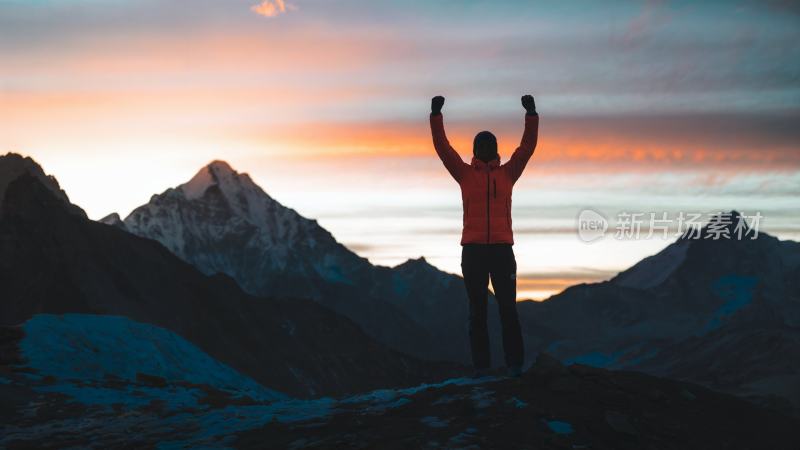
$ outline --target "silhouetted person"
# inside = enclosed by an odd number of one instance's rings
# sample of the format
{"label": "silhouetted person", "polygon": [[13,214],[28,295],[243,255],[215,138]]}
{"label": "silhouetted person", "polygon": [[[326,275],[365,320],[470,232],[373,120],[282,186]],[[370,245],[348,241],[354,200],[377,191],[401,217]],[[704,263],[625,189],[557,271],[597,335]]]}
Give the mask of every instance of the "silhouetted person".
{"label": "silhouetted person", "polygon": [[507,163],[501,165],[495,136],[491,132],[483,131],[474,136],[472,164],[465,163],[449,143],[445,134],[441,110],[445,99],[441,96],[433,97],[431,104],[430,124],[435,150],[449,172],[460,185],[463,205],[462,259],[461,266],[469,301],[469,333],[472,359],[477,377],[485,374],[490,366],[490,352],[487,322],[488,283],[491,279],[502,325],[502,334],[506,365],[511,375],[519,376],[523,362],[523,343],[516,306],[516,262],[512,248],[511,199],[513,186],[522,173],[536,146],[539,120],[532,95],[524,95],[521,100],[526,112],[524,133],[520,144]]}

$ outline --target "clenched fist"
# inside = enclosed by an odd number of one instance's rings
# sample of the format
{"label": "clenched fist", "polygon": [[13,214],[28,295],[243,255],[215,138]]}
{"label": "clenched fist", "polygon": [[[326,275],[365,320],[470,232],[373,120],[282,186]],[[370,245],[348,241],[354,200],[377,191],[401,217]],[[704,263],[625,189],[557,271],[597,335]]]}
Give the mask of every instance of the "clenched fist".
{"label": "clenched fist", "polygon": [[432,115],[436,115],[441,114],[441,110],[443,106],[445,99],[443,96],[436,96],[432,98],[431,103],[431,113]]}
{"label": "clenched fist", "polygon": [[532,95],[525,95],[521,97],[521,102],[528,115],[533,115],[537,114],[534,99]]}

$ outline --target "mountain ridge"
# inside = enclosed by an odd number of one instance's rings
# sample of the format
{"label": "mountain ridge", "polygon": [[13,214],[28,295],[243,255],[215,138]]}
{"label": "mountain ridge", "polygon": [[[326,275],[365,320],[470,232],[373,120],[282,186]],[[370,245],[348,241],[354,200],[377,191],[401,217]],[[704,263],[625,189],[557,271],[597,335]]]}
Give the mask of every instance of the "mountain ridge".
{"label": "mountain ridge", "polygon": [[[800,395],[787,387],[800,378],[800,366],[783,362],[783,354],[795,354],[799,346],[796,329],[800,323],[800,244],[760,233],[757,239],[690,239],[686,234],[657,254],[646,258],[606,282],[575,285],[543,302],[522,301],[518,304],[528,362],[541,352],[551,353],[567,363],[581,363],[601,367],[632,369],[693,381],[789,411],[800,409]],[[283,280],[286,286],[316,293],[318,303],[353,319],[367,334],[388,346],[424,358],[468,362],[466,335],[466,300],[461,278],[438,270],[422,258],[412,259],[392,268],[372,265],[338,243],[328,231],[271,199],[248,178],[242,180],[229,165],[218,162],[193,184],[197,198],[187,200],[182,188],[169,188],[142,209],[152,211],[140,221],[154,220],[147,237],[158,240],[160,226],[199,232],[201,246],[189,247],[195,254],[194,266],[207,264],[205,273],[217,273],[236,257],[244,268],[275,249],[261,244],[273,241],[269,227],[261,229],[231,211],[254,213],[252,206],[275,209],[277,219],[288,214],[299,222],[279,230],[313,230],[321,245],[282,246],[284,252],[292,251],[301,264],[283,264],[246,274],[254,279]],[[719,365],[706,366],[705,347],[736,348],[735,342],[764,357],[755,361],[722,354]],[[229,187],[244,183],[251,196],[219,187],[227,178]],[[500,356],[498,335],[492,334],[494,363]],[[235,274],[225,282],[247,285],[248,279]],[[315,265],[326,259],[333,270],[320,273]],[[497,332],[496,312],[490,307],[490,318]],[[280,271],[297,266],[302,269],[294,274]],[[725,375],[733,371],[744,375],[738,378]],[[307,235],[295,235],[302,245]],[[745,345],[748,336],[758,337]]]}
{"label": "mountain ridge", "polygon": [[[737,394],[744,393],[746,385],[759,382],[755,378],[734,383],[713,383],[714,373],[696,366],[697,379],[688,371],[667,365],[668,350],[719,328],[746,335],[760,325],[742,319],[755,313],[778,328],[785,320],[800,323],[800,309],[797,304],[800,288],[791,281],[800,268],[800,243],[781,241],[762,232],[757,238],[745,222],[742,239],[726,239],[721,230],[734,237],[739,212],[733,211],[716,216],[702,228],[690,229],[660,252],[648,257],[604,282],[572,286],[542,302],[520,301],[518,307],[524,339],[526,360],[531,362],[539,352],[550,352],[564,361],[614,368],[636,368],[660,375],[669,374]],[[301,284],[315,286],[323,304],[350,317],[370,334],[391,347],[428,359],[443,359],[469,364],[469,354],[466,342],[467,302],[461,278],[438,270],[422,258],[409,260],[392,268],[371,265],[365,260],[359,260],[357,269],[342,270],[368,293],[342,289],[338,279],[299,278]],[[502,365],[498,322],[495,308],[489,308],[493,363]],[[773,355],[766,370],[754,371],[742,366],[743,372],[751,375],[780,373],[782,365],[772,349],[764,348],[762,352]],[[365,304],[378,309],[393,308],[388,322],[371,313],[358,315]],[[399,311],[414,324],[399,338],[392,322],[401,316]],[[320,253],[307,253],[299,245],[296,250],[297,258],[325,259]],[[770,389],[763,389],[764,397],[756,391],[746,394],[773,405]],[[199,253],[213,256],[217,251],[205,236]],[[245,284],[258,274],[229,272],[239,282]],[[192,208],[213,206],[213,190],[209,199],[198,198]],[[800,408],[800,395],[785,391],[790,403]],[[330,252],[351,252],[333,239]],[[791,331],[778,336],[788,345],[794,345]],[[255,248],[255,255],[268,255],[269,248]],[[800,377],[800,367],[791,367],[787,373]],[[727,291],[744,292],[741,297],[731,297]],[[143,232],[144,236],[158,239],[158,234]]]}
{"label": "mountain ridge", "polygon": [[1,207],[8,187],[14,180],[23,175],[27,174],[34,177],[56,197],[68,205],[68,209],[71,213],[79,215],[83,217],[87,217],[86,213],[79,207],[71,203],[65,191],[60,186],[57,180],[54,176],[46,174],[39,164],[29,157],[25,157],[16,153],[10,152],[5,155],[0,156],[0,205]]}
{"label": "mountain ridge", "polygon": [[[418,312],[426,308],[418,302],[430,297],[412,298],[403,287],[418,284],[412,277],[403,275],[408,267],[401,264],[398,268],[375,266],[340,243],[315,220],[306,218],[276,201],[254,183],[250,177],[231,168],[229,164],[216,160],[202,168],[187,182],[153,196],[148,203],[137,208],[123,221],[127,230],[137,235],[159,241],[177,255],[207,274],[222,272],[234,278],[248,293],[256,295],[285,295],[310,298],[355,321],[371,336],[387,345],[420,358],[469,363],[469,354],[461,332],[466,322],[466,296],[461,290],[453,289],[439,299],[465,318],[455,330],[452,324],[441,330],[427,325],[427,317]],[[439,271],[422,259],[417,262],[435,271],[455,285],[460,278]]]}
{"label": "mountain ridge", "polygon": [[[799,354],[800,344],[800,243],[780,240],[765,233],[753,234],[743,239],[679,239],[657,254],[645,259],[608,281],[572,287],[542,303],[522,302],[519,307],[524,330],[541,329],[540,338],[531,342],[533,351],[548,351],[563,360],[603,367],[634,370],[701,383],[714,389],[745,396],[761,403],[780,407],[784,411],[800,412],[800,391],[775,385],[770,380],[776,377],[793,380],[794,385],[800,385],[800,364],[784,356]],[[737,358],[736,352],[708,353],[707,348],[722,347],[733,350],[732,342],[747,342],[746,336],[771,336],[742,346],[761,358]],[[719,362],[709,365],[709,358]]]}
{"label": "mountain ridge", "polygon": [[154,240],[145,239],[75,214],[70,204],[58,197],[35,176],[24,173],[9,183],[0,211],[0,283],[5,287],[0,307],[0,325],[16,325],[42,312],[56,314],[73,313],[119,315],[165,328],[183,337],[213,357],[271,389],[297,396],[351,393],[378,387],[416,383],[459,370],[455,365],[426,363],[399,353],[368,338],[358,326],[345,318],[308,300],[291,298],[259,299],[244,293],[232,279],[222,273],[207,277]]}

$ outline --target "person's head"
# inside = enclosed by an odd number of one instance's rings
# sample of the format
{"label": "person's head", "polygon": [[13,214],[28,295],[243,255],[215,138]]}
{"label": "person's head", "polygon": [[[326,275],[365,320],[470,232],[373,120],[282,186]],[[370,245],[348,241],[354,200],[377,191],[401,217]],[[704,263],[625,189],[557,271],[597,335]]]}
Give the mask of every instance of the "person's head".
{"label": "person's head", "polygon": [[497,141],[495,136],[489,131],[482,131],[475,136],[473,144],[473,155],[477,158],[484,162],[488,162],[498,157],[497,150]]}

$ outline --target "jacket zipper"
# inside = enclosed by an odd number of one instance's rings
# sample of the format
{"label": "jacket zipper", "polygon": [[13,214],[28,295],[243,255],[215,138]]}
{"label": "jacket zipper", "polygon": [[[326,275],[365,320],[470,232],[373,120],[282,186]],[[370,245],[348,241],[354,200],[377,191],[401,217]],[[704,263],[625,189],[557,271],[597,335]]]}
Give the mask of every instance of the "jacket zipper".
{"label": "jacket zipper", "polygon": [[487,238],[486,240],[488,245],[490,242],[490,182],[489,184],[490,178],[490,171],[487,171],[487,188],[486,192],[487,192],[486,196],[487,222]]}
{"label": "jacket zipper", "polygon": [[496,179],[492,179],[493,187],[493,194],[495,200],[497,198],[496,183]]}

